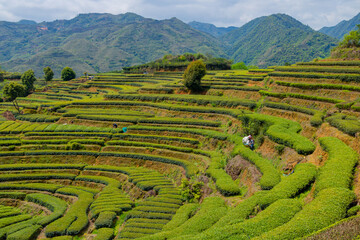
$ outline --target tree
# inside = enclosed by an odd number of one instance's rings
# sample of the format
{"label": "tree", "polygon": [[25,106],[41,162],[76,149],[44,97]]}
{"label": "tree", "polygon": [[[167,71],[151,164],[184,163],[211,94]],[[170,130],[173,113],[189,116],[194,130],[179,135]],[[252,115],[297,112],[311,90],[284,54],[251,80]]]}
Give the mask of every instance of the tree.
{"label": "tree", "polygon": [[248,70],[248,69],[244,62],[240,62],[236,63],[232,65],[231,64],[231,69],[235,70],[238,69]]}
{"label": "tree", "polygon": [[72,68],[68,67],[65,67],[62,71],[61,73],[61,77],[63,81],[68,81],[76,78],[76,75]]}
{"label": "tree", "polygon": [[185,86],[189,89],[193,91],[199,90],[201,87],[201,78],[205,76],[206,72],[206,65],[201,61],[203,60],[197,60],[190,63],[184,73],[183,78],[183,82]]}
{"label": "tree", "polygon": [[14,106],[20,114],[20,108],[16,100],[17,97],[21,97],[25,96],[26,92],[26,90],[25,86],[16,82],[11,82],[5,86],[3,90],[3,93],[7,101],[12,101]]}
{"label": "tree", "polygon": [[36,80],[36,78],[33,70],[31,69],[29,69],[29,70],[23,73],[21,77],[22,84],[24,85],[25,89],[25,94],[29,94],[30,92],[34,90],[34,83]]}
{"label": "tree", "polygon": [[52,80],[54,75],[54,73],[50,67],[48,66],[43,69],[44,74],[44,78],[46,82],[48,82]]}
{"label": "tree", "polygon": [[3,82],[4,80],[4,78],[5,72],[1,71],[1,68],[0,70],[0,82]]}

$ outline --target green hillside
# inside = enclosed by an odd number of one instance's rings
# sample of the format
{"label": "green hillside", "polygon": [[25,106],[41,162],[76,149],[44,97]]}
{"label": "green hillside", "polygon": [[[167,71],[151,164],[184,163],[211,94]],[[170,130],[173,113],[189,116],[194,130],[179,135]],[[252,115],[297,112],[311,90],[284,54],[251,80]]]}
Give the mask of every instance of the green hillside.
{"label": "green hillside", "polygon": [[[5,70],[15,72],[22,72],[30,68],[34,69],[37,75],[41,77],[43,67],[50,66],[58,78],[62,68],[67,65],[73,67],[76,73],[80,74],[86,71],[92,73],[119,70],[123,67],[141,64],[158,59],[167,54],[176,55],[186,53],[201,53],[208,56],[232,59],[236,62],[242,61],[247,64],[260,66],[281,65],[287,62],[308,61],[315,58],[328,56],[331,48],[338,41],[315,31],[287,15],[279,14],[258,18],[246,24],[240,28],[231,28],[221,29],[211,25],[197,24],[199,31],[175,18],[164,20],[156,20],[147,18],[131,13],[117,15],[92,13],[94,14],[82,14],[70,20],[60,20],[49,22],[36,23],[29,21],[21,21],[16,23],[6,22],[0,22],[0,32],[2,32],[2,38],[0,42],[0,64]],[[210,34],[218,36],[223,35],[217,38]],[[225,29],[228,33],[224,34]]]}
{"label": "green hillside", "polygon": [[212,24],[194,21],[188,23],[191,27],[198,30],[209,34],[215,37],[219,37],[231,31],[236,29],[237,28],[232,26],[230,27],[216,27],[216,26]]}
{"label": "green hillside", "polygon": [[323,33],[335,38],[339,39],[339,40],[343,38],[344,35],[353,30],[355,30],[357,29],[356,25],[359,24],[360,24],[360,13],[359,13],[351,19],[347,21],[345,20],[342,21],[336,25],[331,27],[324,27],[319,30],[319,32]]}
{"label": "green hillside", "polygon": [[258,18],[231,32],[225,35],[220,38],[227,44],[228,48],[226,51],[228,55],[236,61],[234,62],[243,61],[247,64],[263,66],[276,65],[282,65],[287,62],[294,63],[301,61],[309,61],[315,58],[328,56],[331,48],[336,44],[337,40],[315,31],[289,16],[284,14],[277,14],[266,17]]}
{"label": "green hillside", "polygon": [[[360,60],[323,59],[270,69],[236,70],[208,70],[201,81],[202,91],[195,93],[187,90],[182,83],[182,71],[166,71],[130,74],[120,73],[100,73],[90,79],[83,77],[68,81],[54,80],[25,97],[16,98],[22,111],[16,111],[11,102],[0,102],[0,113],[7,113],[0,120],[0,238],[6,240],[74,240],[90,238],[97,240],[131,240],[178,240],[183,239],[202,240],[335,239],[347,240],[360,238],[359,221],[359,203],[360,184],[358,180],[360,152],[359,144],[360,124]],[[190,62],[191,57],[203,59],[201,54],[178,56],[165,56],[160,59],[174,64],[182,59]],[[243,138],[251,134],[255,140],[253,150],[243,144]]]}
{"label": "green hillside", "polygon": [[199,52],[208,53],[214,56],[225,56],[221,48],[220,42],[213,37],[193,29],[186,24],[175,18],[159,21],[151,19],[147,19],[132,13],[118,15],[104,14],[82,14],[74,19],[40,23],[35,25],[2,22],[0,30],[8,34],[5,41],[1,41],[0,47],[5,50],[0,57],[0,65],[9,71],[23,71],[29,68],[33,68],[37,74],[42,74],[42,69],[46,64],[53,68],[58,74],[66,61],[66,65],[73,66],[76,72],[103,72],[113,70],[118,70],[125,66],[143,63],[157,59],[166,54],[178,54],[186,52]]}

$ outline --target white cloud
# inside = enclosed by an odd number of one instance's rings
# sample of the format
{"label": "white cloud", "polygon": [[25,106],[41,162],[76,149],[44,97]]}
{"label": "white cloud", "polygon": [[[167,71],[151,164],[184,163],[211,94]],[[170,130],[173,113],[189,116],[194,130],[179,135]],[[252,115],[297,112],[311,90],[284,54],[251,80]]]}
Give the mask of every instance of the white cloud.
{"label": "white cloud", "polygon": [[34,20],[39,22],[44,21],[50,21],[58,19],[69,19],[74,17],[80,13],[85,13],[96,12],[118,14],[128,12],[134,12],[143,16],[158,19],[162,19],[176,17],[186,22],[193,20],[212,23],[218,26],[240,26],[257,17],[264,16],[276,13],[284,13],[292,16],[298,20],[316,29],[326,26],[332,26],[345,19],[349,19],[356,15],[360,9],[360,0],[354,0],[258,0],[149,0],[75,0],[0,0],[0,20],[15,21],[22,19]]}

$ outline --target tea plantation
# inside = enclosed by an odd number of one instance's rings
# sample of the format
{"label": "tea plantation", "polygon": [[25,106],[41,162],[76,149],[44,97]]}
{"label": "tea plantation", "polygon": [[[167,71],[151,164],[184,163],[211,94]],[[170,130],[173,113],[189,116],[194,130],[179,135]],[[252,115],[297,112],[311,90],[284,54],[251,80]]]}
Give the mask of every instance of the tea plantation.
{"label": "tea plantation", "polygon": [[[160,72],[141,74],[106,73],[95,75],[93,79],[81,78],[65,82],[56,79],[26,97],[16,99],[23,113],[18,113],[11,102],[0,102],[1,119],[0,129],[0,239],[17,240],[46,239],[62,240],[81,239],[107,240],[114,239],[175,239],[179,240],[226,239],[355,239],[360,237],[360,229],[352,227],[359,222],[360,176],[358,166],[360,150],[360,61],[345,61],[328,59],[268,69],[211,71],[202,79],[203,92],[189,94],[182,83],[182,72]],[[242,138],[251,133],[255,139],[254,151],[243,145]]]}

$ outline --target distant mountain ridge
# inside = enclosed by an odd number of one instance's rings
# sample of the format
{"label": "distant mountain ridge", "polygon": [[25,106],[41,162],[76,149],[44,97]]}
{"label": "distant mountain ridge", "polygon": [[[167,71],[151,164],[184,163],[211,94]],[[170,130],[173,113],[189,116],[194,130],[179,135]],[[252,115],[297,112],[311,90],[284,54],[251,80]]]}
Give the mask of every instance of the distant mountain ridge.
{"label": "distant mountain ridge", "polygon": [[205,52],[217,56],[226,56],[218,39],[196,30],[176,18],[159,21],[142,17],[132,13],[118,15],[104,14],[82,14],[70,20],[61,20],[31,24],[0,22],[0,32],[4,33],[0,42],[0,65],[5,69],[11,71],[23,71],[32,67],[38,75],[42,75],[42,68],[47,65],[53,68],[58,77],[63,66],[72,66],[77,73],[81,75],[84,71],[91,72],[102,72],[120,69],[124,66],[128,66],[154,60],[166,54],[179,54],[185,52]]}
{"label": "distant mountain ridge", "polygon": [[225,51],[236,62],[243,61],[247,64],[263,66],[276,65],[282,65],[286,63],[295,63],[301,61],[309,61],[315,58],[320,57],[325,58],[329,53],[331,48],[337,44],[337,40],[330,37],[324,34],[317,32],[293,18],[285,14],[273,14],[273,15],[257,18],[249,22],[241,27],[230,32],[224,35],[220,38],[228,47]]}
{"label": "distant mountain ridge", "polygon": [[[46,66],[52,67],[58,77],[62,68],[69,65],[80,75],[85,71],[91,73],[118,70],[125,66],[145,63],[160,58],[166,54],[181,54],[186,52],[207,54],[217,57],[223,57],[263,67],[281,64],[286,62],[307,61],[317,57],[324,57],[329,54],[331,46],[335,45],[337,40],[315,31],[289,16],[284,14],[276,14],[255,19],[239,28],[218,28],[210,24],[197,23],[197,27],[202,26],[203,31],[183,22],[176,18],[157,20],[143,17],[133,13],[127,13],[118,15],[95,13],[81,14],[72,19],[37,23],[32,21],[24,20],[15,23],[11,22],[0,22],[0,66],[7,71],[24,71],[32,67],[38,77],[42,75],[42,69]],[[205,27],[209,32],[203,32]]]}
{"label": "distant mountain ridge", "polygon": [[233,26],[227,27],[216,27],[216,26],[212,24],[194,21],[188,23],[191,27],[198,30],[209,34],[215,37],[219,37],[233,30],[237,29],[238,28]]}
{"label": "distant mountain ridge", "polygon": [[339,39],[339,40],[343,38],[343,36],[353,30],[356,30],[357,28],[356,24],[360,24],[360,13],[359,13],[351,19],[347,21],[345,20],[342,21],[336,25],[331,27],[324,27],[319,30],[319,32],[323,33],[335,38]]}

